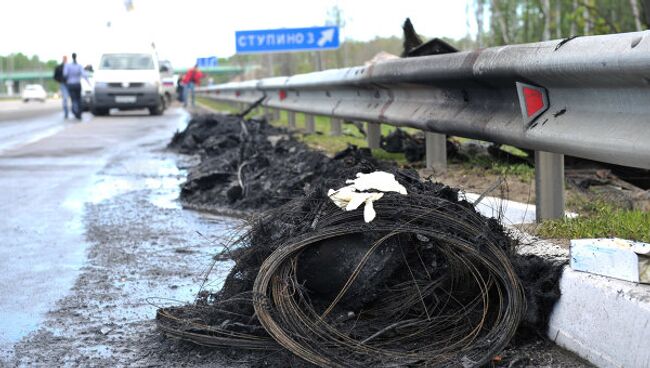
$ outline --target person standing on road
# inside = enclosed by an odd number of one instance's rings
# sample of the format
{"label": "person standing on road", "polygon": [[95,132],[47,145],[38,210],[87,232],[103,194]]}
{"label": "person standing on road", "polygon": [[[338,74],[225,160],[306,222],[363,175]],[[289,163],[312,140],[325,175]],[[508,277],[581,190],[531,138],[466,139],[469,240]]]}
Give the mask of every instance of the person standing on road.
{"label": "person standing on road", "polygon": [[183,79],[184,89],[184,107],[187,107],[189,98],[191,93],[192,107],[195,108],[195,86],[200,85],[200,81],[204,76],[202,72],[198,68],[198,63],[194,67],[189,69],[185,75]]}
{"label": "person standing on road", "polygon": [[77,63],[77,56],[75,52],[72,55],[73,63],[64,65],[63,73],[68,91],[72,102],[72,111],[75,117],[79,120],[81,120],[82,109],[81,102],[81,78],[87,79],[83,67]]}
{"label": "person standing on road", "polygon": [[183,82],[184,76],[180,76],[177,80],[176,92],[177,94],[177,99],[179,102],[183,102],[185,101],[184,97],[184,89]]}
{"label": "person standing on road", "polygon": [[63,56],[62,63],[57,66],[54,71],[54,80],[59,83],[60,90],[62,101],[62,105],[64,114],[64,118],[67,119],[69,114],[68,105],[68,101],[70,97],[66,84],[66,81],[63,74],[64,68],[67,62],[67,56]]}

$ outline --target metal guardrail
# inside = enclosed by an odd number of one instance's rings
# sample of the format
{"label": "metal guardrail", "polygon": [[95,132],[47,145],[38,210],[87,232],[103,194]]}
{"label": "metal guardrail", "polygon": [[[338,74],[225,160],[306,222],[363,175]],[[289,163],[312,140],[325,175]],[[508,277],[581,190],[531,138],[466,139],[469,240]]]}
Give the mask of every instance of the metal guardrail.
{"label": "metal guardrail", "polygon": [[[628,166],[650,169],[650,31],[632,33],[582,37],[529,44],[514,45],[423,57],[389,60],[361,66],[313,73],[204,87],[199,90],[211,98],[223,101],[252,103],[264,97],[263,106],[316,115],[417,128],[429,132],[427,141],[433,146],[444,144],[438,135],[447,134],[513,145],[538,151],[536,155],[538,218],[557,217],[563,215],[563,154]],[[429,165],[444,167],[446,159],[439,153],[437,159],[428,159]],[[428,147],[427,152],[433,154],[435,147]]]}

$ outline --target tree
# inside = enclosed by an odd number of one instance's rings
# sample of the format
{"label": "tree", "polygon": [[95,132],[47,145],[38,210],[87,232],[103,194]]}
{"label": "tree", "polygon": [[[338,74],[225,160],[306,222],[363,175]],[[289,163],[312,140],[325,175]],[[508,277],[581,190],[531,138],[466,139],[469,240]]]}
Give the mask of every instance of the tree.
{"label": "tree", "polygon": [[638,31],[642,31],[643,29],[642,25],[641,24],[640,13],[638,4],[637,0],[630,0],[630,5],[633,15],[635,23],[636,29]]}

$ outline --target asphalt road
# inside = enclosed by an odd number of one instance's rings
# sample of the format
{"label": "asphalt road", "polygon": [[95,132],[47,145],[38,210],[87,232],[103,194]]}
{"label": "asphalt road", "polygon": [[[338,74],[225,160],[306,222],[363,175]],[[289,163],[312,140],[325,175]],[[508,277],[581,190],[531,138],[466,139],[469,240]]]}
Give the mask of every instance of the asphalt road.
{"label": "asphalt road", "polygon": [[[156,309],[148,298],[162,297],[158,304],[169,303],[168,299],[190,302],[218,246],[204,234],[214,234],[238,224],[237,220],[212,217],[181,209],[176,200],[180,183],[186,175],[176,167],[179,157],[165,151],[165,146],[174,132],[186,124],[189,114],[175,107],[157,118],[144,112],[97,118],[85,113],[83,122],[65,121],[57,114],[41,115],[16,121],[6,120],[0,124],[0,165],[0,235],[0,319],[0,365],[19,366],[35,364],[41,366],[89,365],[98,366],[131,365],[138,357],[161,344],[153,319]],[[143,349],[132,349],[139,344],[144,344]]]}
{"label": "asphalt road", "polygon": [[[61,100],[55,99],[49,99],[44,102],[32,101],[26,103],[21,100],[0,100],[0,123],[6,121],[12,121],[33,118],[33,117],[52,114],[60,110],[62,111]],[[63,113],[61,112],[61,120],[63,117]]]}

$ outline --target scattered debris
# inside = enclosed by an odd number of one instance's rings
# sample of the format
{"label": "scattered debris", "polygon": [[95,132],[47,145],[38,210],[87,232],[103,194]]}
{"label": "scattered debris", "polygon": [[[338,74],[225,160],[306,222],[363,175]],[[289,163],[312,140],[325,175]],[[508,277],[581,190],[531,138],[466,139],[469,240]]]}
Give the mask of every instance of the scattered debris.
{"label": "scattered debris", "polygon": [[564,45],[570,41],[581,36],[575,35],[565,38],[558,43],[555,48],[554,51],[556,51],[559,49]]}
{"label": "scattered debris", "polygon": [[[531,154],[527,157],[521,157],[508,152],[502,149],[502,145],[479,141],[474,141],[458,142],[452,139],[446,139],[447,158],[462,161],[467,161],[473,158],[483,156],[496,161],[509,164],[523,164],[532,166],[534,158]],[[401,129],[397,128],[387,135],[381,138],[381,148],[388,152],[395,153],[403,153],[408,162],[415,162],[424,160],[426,153],[426,145],[424,132],[418,131],[412,135]]]}
{"label": "scattered debris", "polygon": [[414,57],[431,55],[451,53],[457,52],[458,50],[444,41],[438,38],[434,38],[426,42],[423,42],[416,32],[409,18],[407,18],[402,26],[404,38],[402,57]]}
{"label": "scattered debris", "polygon": [[[570,158],[569,164],[572,168],[566,169],[565,174],[567,183],[589,197],[617,204],[618,207],[630,210],[650,211],[650,190],[640,188],[616,175],[610,169],[600,168],[579,168],[586,166],[588,167],[593,166],[590,161],[581,161],[580,159]],[[641,180],[648,177],[648,172],[639,170],[637,178],[638,184],[646,184]],[[624,178],[628,180],[634,180],[629,175]]]}
{"label": "scattered debris", "polygon": [[[488,363],[504,349],[516,334],[523,341],[526,335],[542,333],[552,306],[559,296],[558,279],[563,265],[546,262],[538,257],[516,255],[516,243],[496,220],[481,216],[470,203],[459,199],[457,190],[421,179],[415,171],[388,167],[351,147],[331,159],[320,155],[310,174],[311,178],[303,181],[284,197],[283,206],[270,192],[256,197],[255,208],[270,208],[252,218],[250,228],[229,247],[229,254],[235,264],[219,292],[201,291],[194,305],[159,309],[157,316],[158,326],[165,334],[202,345],[276,351],[282,347],[286,353],[274,354],[277,366],[330,366],[363,367],[374,365],[415,366],[478,366]],[[230,170],[200,171],[211,178],[206,187],[223,189],[234,185],[236,170],[246,161],[258,166],[249,153],[243,159],[230,153],[253,151],[252,142],[256,142],[255,152],[269,157],[264,168],[276,174],[266,181],[285,188],[286,177],[298,174],[283,169],[304,161],[308,152],[290,137],[277,141],[275,147],[296,147],[291,151],[284,148],[281,156],[275,156],[264,134],[280,134],[260,121],[245,121],[251,135],[241,140],[239,148],[223,150],[217,157],[205,152],[216,152],[208,145],[199,145],[204,160],[218,160]],[[383,193],[380,201],[375,202],[376,218],[368,223],[363,210],[342,211],[328,196],[328,189],[344,187],[356,173],[367,174],[378,170],[391,174],[404,189]],[[238,121],[213,116],[209,126],[231,124],[237,126]],[[209,190],[215,197],[199,197],[222,203],[226,196],[219,191]],[[373,175],[360,175],[352,184],[368,189],[362,182]],[[188,131],[199,132],[197,123],[191,123]],[[221,177],[213,172],[228,174]]]}
{"label": "scattered debris", "polygon": [[395,130],[386,136],[381,138],[381,148],[390,153],[403,153],[408,162],[422,161],[425,157],[426,152],[425,147],[425,141],[424,134],[420,132],[413,135],[407,133],[401,129],[397,128]]}
{"label": "scattered debris", "polygon": [[201,157],[200,164],[190,169],[187,181],[182,187],[181,200],[187,207],[202,208],[213,208],[226,207],[237,210],[263,210],[277,207],[302,194],[323,177],[329,178],[341,168],[363,163],[372,160],[370,150],[351,147],[332,158],[310,149],[305,145],[292,138],[286,130],[271,126],[264,120],[244,120],[236,116],[220,115],[206,115],[193,118],[184,132],[176,134],[170,144],[171,148],[183,153],[198,153]]}

